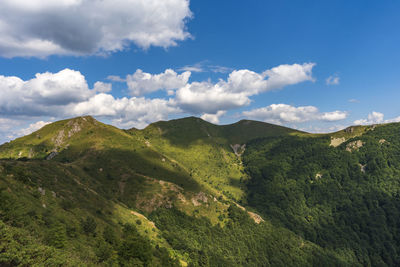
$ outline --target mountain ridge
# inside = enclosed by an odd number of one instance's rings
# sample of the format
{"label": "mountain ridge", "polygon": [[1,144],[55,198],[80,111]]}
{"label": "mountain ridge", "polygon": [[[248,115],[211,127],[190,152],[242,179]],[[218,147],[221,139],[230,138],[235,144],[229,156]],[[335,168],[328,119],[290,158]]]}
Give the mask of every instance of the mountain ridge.
{"label": "mountain ridge", "polygon": [[[400,212],[400,154],[400,123],[352,127],[331,134],[310,134],[283,127],[255,121],[241,121],[233,124],[218,126],[195,117],[156,122],[141,130],[135,129],[122,130],[86,116],[54,122],[31,134],[0,146],[0,238],[6,245],[0,247],[0,263],[15,265],[71,265],[172,266],[258,266],[263,265],[330,266],[397,265],[400,251],[395,219]],[[34,253],[31,249],[35,246],[40,249]],[[385,236],[390,244],[378,237]],[[24,234],[28,239],[16,238]]]}
{"label": "mountain ridge", "polygon": [[[57,124],[75,122],[81,120],[85,121],[89,121],[94,125],[98,124],[104,127],[105,126],[113,128],[117,130],[129,132],[138,131],[144,131],[149,128],[156,127],[160,125],[170,125],[175,123],[179,123],[181,124],[186,121],[195,122],[201,122],[201,124],[206,125],[217,128],[229,130],[243,126],[248,125],[254,126],[262,128],[266,131],[270,128],[274,130],[279,129],[281,133],[287,132],[288,133],[294,133],[314,135],[331,135],[333,136],[342,135],[345,133],[353,133],[354,129],[362,129],[393,124],[397,122],[388,123],[365,125],[355,125],[349,126],[344,129],[335,132],[325,133],[310,133],[298,130],[283,126],[260,121],[254,120],[243,119],[233,123],[220,125],[221,124],[214,124],[210,122],[204,120],[199,117],[192,116],[164,121],[165,120],[154,122],[142,129],[132,128],[127,129],[123,129],[107,124],[105,124],[97,120],[92,116],[81,116],[65,119],[50,123],[35,131],[29,134],[4,143],[0,145],[1,146],[5,144],[13,142],[22,138],[36,134],[44,128],[48,128]],[[265,137],[265,135],[261,135],[260,137]]]}

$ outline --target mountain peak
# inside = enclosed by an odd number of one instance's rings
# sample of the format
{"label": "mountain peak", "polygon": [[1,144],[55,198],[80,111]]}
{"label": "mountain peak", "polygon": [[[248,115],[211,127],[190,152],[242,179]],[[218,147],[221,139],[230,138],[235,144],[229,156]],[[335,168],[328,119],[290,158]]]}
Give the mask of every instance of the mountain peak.
{"label": "mountain peak", "polygon": [[101,128],[107,127],[111,128],[113,126],[108,126],[98,121],[90,116],[80,116],[82,117],[77,117],[54,122],[46,125],[40,129],[26,136],[18,138],[10,142],[0,146],[0,157],[7,158],[20,158],[24,157],[31,158],[43,158],[48,154],[52,152],[58,152],[77,142],[82,143],[82,142],[86,143],[91,141],[89,134],[95,132]]}

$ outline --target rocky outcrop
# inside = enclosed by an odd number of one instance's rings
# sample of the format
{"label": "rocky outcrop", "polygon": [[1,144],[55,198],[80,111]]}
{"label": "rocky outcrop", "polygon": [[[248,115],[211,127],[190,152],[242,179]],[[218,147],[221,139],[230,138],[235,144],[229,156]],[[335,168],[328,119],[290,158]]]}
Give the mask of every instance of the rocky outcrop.
{"label": "rocky outcrop", "polygon": [[364,143],[360,140],[356,140],[351,142],[346,145],[346,151],[351,152],[356,151],[363,146]]}
{"label": "rocky outcrop", "polygon": [[342,138],[331,138],[331,141],[330,146],[336,147],[340,145],[341,144],[346,141],[345,137],[340,137]]}
{"label": "rocky outcrop", "polygon": [[232,145],[232,143],[230,146],[234,152],[236,156],[240,157],[244,152],[246,147],[246,144],[240,145],[241,144],[236,144]]}

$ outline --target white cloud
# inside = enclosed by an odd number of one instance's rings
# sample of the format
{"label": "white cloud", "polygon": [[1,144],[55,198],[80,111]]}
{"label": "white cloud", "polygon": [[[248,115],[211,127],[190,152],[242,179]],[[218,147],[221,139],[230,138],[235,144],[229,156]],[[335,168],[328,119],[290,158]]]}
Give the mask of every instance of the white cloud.
{"label": "white cloud", "polygon": [[314,81],[314,78],[312,76],[312,69],[317,64],[313,63],[305,63],[301,65],[299,64],[294,64],[290,65],[286,64],[280,65],[264,72],[263,74],[268,78],[268,85],[266,90],[272,90],[281,88],[288,85],[291,85],[306,81]]}
{"label": "white cloud", "polygon": [[384,114],[382,113],[373,111],[372,113],[368,114],[368,115],[367,119],[361,119],[354,121],[354,124],[359,125],[365,125],[374,124],[385,123],[400,122],[400,116],[398,117],[386,120],[384,120]]}
{"label": "white cloud", "polygon": [[188,71],[179,74],[169,68],[165,72],[158,74],[154,74],[146,73],[139,69],[132,75],[127,75],[127,84],[133,96],[141,96],[162,89],[167,91],[169,96],[176,94],[175,100],[178,106],[189,113],[202,114],[214,114],[221,110],[227,110],[247,105],[251,102],[249,97],[267,91],[281,88],[285,86],[307,81],[313,81],[312,74],[312,69],[315,63],[303,63],[305,64],[282,65],[275,67],[260,74],[246,69],[232,71],[228,76],[227,80],[220,79],[216,84],[209,81],[188,83],[191,73]]}
{"label": "white cloud", "polygon": [[120,76],[114,75],[110,75],[105,79],[115,82],[126,82],[126,79],[121,78]]}
{"label": "white cloud", "polygon": [[373,124],[382,123],[384,120],[384,114],[382,113],[373,111],[373,112],[369,114],[367,119],[361,119],[354,121],[354,124],[358,125]]}
{"label": "white cloud", "polygon": [[340,125],[332,125],[328,127],[324,127],[312,125],[308,125],[307,127],[302,127],[298,128],[294,127],[294,129],[296,129],[307,132],[312,133],[330,133],[339,131],[344,129],[350,125],[342,125],[338,124]]}
{"label": "white cloud", "polygon": [[0,144],[15,138],[27,135],[39,129],[44,126],[50,122],[39,121],[31,123],[27,123],[30,119],[27,117],[18,117],[16,118],[0,118]]}
{"label": "white cloud", "polygon": [[[26,133],[43,124],[50,116],[52,120],[75,116],[90,115],[108,119],[115,125],[122,127],[143,127],[150,123],[155,121],[168,119],[169,115],[186,114],[202,115],[204,119],[217,124],[220,118],[225,115],[228,110],[250,104],[251,96],[287,85],[309,80],[313,80],[311,74],[312,64],[306,64],[282,65],[260,74],[249,70],[236,70],[231,72],[226,80],[220,80],[215,83],[210,81],[189,83],[190,72],[177,73],[170,68],[159,74],[151,74],[138,70],[132,75],[127,75],[127,84],[134,97],[115,97],[109,92],[113,89],[110,83],[96,82],[91,89],[82,73],[78,71],[67,69],[54,73],[46,72],[37,74],[31,80],[23,80],[17,77],[8,76],[0,76],[0,117],[8,117],[11,121],[3,119],[0,123],[0,136],[15,136],[21,133]],[[161,89],[166,90],[170,97],[152,99],[141,96]],[[344,116],[337,112],[323,113],[319,119],[324,120],[334,120]],[[26,125],[18,133],[17,128],[22,126],[22,121],[39,122],[31,125]],[[16,124],[6,126],[17,120],[21,120]]]}
{"label": "white cloud", "polygon": [[21,129],[17,132],[17,135],[20,136],[24,136],[36,131],[48,124],[52,122],[46,121],[48,122],[42,121],[37,121],[37,122],[30,124],[29,127]]}
{"label": "white cloud", "polygon": [[203,114],[201,117],[202,119],[214,124],[218,124],[219,122],[220,117],[226,114],[226,111],[221,110],[214,114]]}
{"label": "white cloud", "polygon": [[[34,79],[24,81],[17,77],[10,77],[0,76],[0,116],[5,116],[19,118],[35,118],[53,116],[60,118],[85,115],[90,115],[102,117],[108,117],[120,126],[131,126],[142,127],[149,123],[163,119],[167,119],[169,114],[174,113],[179,113],[180,110],[172,100],[161,99],[131,98],[115,98],[110,94],[106,92],[111,92],[111,83],[95,82],[93,89],[90,90],[85,78],[80,72],[66,69],[56,73],[48,73],[36,74]],[[13,127],[6,128],[7,123],[13,122],[15,120],[0,119],[0,131],[4,131],[12,129]],[[27,132],[32,128],[40,124],[30,126],[22,131]],[[168,78],[166,82],[168,85]]]}
{"label": "white cloud", "polygon": [[182,109],[198,114],[201,113],[215,114],[218,110],[226,110],[248,105],[251,101],[249,97],[267,91],[281,88],[285,86],[307,81],[313,81],[312,74],[312,69],[315,63],[306,63],[304,64],[282,65],[275,67],[260,74],[246,69],[232,71],[229,75],[226,81],[221,79],[217,83],[205,82],[197,82],[189,83],[176,91],[176,98],[177,102]]}
{"label": "white cloud", "polygon": [[58,106],[66,105],[70,103],[82,101],[93,95],[95,91],[89,89],[85,78],[80,72],[68,69],[65,69],[57,73],[48,73],[36,74],[34,79],[24,81],[17,77],[12,77],[0,76],[0,114],[25,115],[48,115],[57,114],[58,110]]}
{"label": "white cloud", "polygon": [[123,127],[143,127],[152,122],[167,119],[169,114],[181,112],[180,110],[174,106],[172,102],[164,99],[147,99],[142,97],[138,98],[134,97],[130,98],[122,97],[124,98],[115,98],[109,94],[100,93],[83,102],[76,104],[72,104],[66,109],[66,113],[70,116],[75,116],[88,115],[104,117],[110,117],[116,125]]}
{"label": "white cloud", "polygon": [[235,93],[244,93],[248,96],[258,94],[259,92],[268,90],[268,82],[265,78],[265,75],[261,74],[245,69],[243,70],[235,70],[229,74],[227,81],[220,81],[219,83],[221,87],[225,87],[228,90]]}
{"label": "white cloud", "polygon": [[336,121],[346,119],[348,114],[346,113],[348,112],[338,111],[335,111],[331,112],[326,112],[321,114],[320,116],[320,120],[327,121]]}
{"label": "white cloud", "polygon": [[187,65],[183,67],[179,68],[178,67],[178,71],[182,71],[197,72],[205,72],[206,70],[206,69],[203,64],[203,62],[198,62],[200,63],[197,63],[193,65]]}
{"label": "white cloud", "polygon": [[143,95],[162,89],[168,90],[177,89],[186,85],[192,72],[186,71],[181,74],[177,74],[174,70],[170,69],[166,69],[164,73],[156,74],[152,74],[143,72],[142,70],[138,69],[135,73],[131,75],[127,75],[127,84],[130,91],[133,96],[139,96]]}
{"label": "white cloud", "polygon": [[399,122],[400,122],[400,116],[397,117],[392,119],[390,119],[385,121],[386,123]]}
{"label": "white cloud", "polygon": [[336,75],[333,75],[329,76],[326,80],[326,84],[329,85],[338,85],[340,82],[340,77]]}
{"label": "white cloud", "polygon": [[194,82],[179,89],[176,93],[176,100],[179,106],[186,111],[197,114],[206,113],[215,113],[220,110],[226,110],[235,108],[250,104],[250,100],[247,94],[242,92],[231,92],[230,89],[219,83],[215,84],[208,82]]}
{"label": "white cloud", "polygon": [[93,90],[98,93],[103,93],[110,92],[112,89],[112,85],[109,83],[105,83],[97,81],[94,85],[94,86]]}
{"label": "white cloud", "polygon": [[211,65],[207,64],[206,65],[207,61],[203,61],[192,65],[187,65],[178,69],[178,71],[182,71],[199,72],[205,72],[224,73],[228,73],[234,70],[232,68],[216,65]]}
{"label": "white cloud", "polygon": [[316,120],[329,122],[334,121],[342,120],[347,117],[347,113],[342,111],[338,111],[321,113],[317,107],[311,106],[305,106],[295,107],[290,105],[284,104],[272,104],[272,105],[248,111],[244,111],[243,114],[246,118],[254,119],[277,124],[295,123],[299,123]]}
{"label": "white cloud", "polygon": [[189,0],[60,0],[56,1],[50,0],[3,0],[1,4],[0,13],[0,56],[6,57],[25,56],[44,57],[55,54],[82,55],[120,51],[125,49],[132,43],[145,49],[151,46],[169,47],[174,46],[180,41],[187,39],[191,35],[186,31],[185,22],[192,16],[189,6]]}

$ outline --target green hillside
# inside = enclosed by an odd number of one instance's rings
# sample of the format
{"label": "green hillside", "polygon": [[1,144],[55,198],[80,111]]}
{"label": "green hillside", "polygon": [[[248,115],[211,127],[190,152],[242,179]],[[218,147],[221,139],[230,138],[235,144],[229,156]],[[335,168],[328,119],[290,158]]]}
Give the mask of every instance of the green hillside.
{"label": "green hillside", "polygon": [[369,266],[389,265],[395,266],[399,263],[400,241],[398,231],[400,160],[400,123],[365,127],[353,127],[333,134],[315,135],[257,121],[242,121],[229,125],[218,126],[194,117],[154,123],[142,130],[123,130],[101,123],[90,117],[79,117],[49,124],[36,132],[0,146],[0,265],[11,266],[279,266]]}
{"label": "green hillside", "polygon": [[[330,135],[322,135],[318,137],[291,137],[259,139],[250,142],[243,158],[246,171],[252,179],[247,182],[248,194],[248,203],[277,225],[281,225],[319,246],[355,255],[359,264],[366,266],[397,266],[400,262],[400,238],[398,221],[400,209],[399,191],[400,187],[400,123],[363,127],[355,127]],[[331,145],[334,138],[343,138],[343,143],[335,147]]]}
{"label": "green hillside", "polygon": [[134,130],[130,132],[134,135],[142,135],[152,147],[164,154],[166,158],[174,160],[183,166],[197,182],[214,194],[218,196],[222,195],[239,202],[245,201],[243,186],[245,180],[249,177],[244,173],[241,161],[241,155],[245,150],[245,146],[246,142],[252,139],[271,136],[285,136],[291,134],[296,134],[300,132],[287,128],[270,124],[253,121],[241,121],[237,123],[229,125],[219,126],[209,123],[199,118],[190,117],[182,119],[173,120],[166,122],[159,122],[152,124],[142,131]]}

